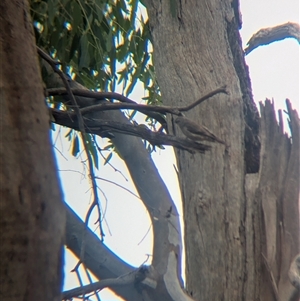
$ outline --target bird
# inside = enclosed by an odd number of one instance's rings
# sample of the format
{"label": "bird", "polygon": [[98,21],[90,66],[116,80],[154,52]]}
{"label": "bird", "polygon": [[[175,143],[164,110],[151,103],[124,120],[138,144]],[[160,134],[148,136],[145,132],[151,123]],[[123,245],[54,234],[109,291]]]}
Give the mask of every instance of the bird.
{"label": "bird", "polygon": [[204,126],[203,125],[199,125],[196,123],[182,116],[180,116],[176,118],[175,123],[178,124],[183,134],[189,139],[195,141],[203,141],[218,142],[225,145],[227,144],[222,140],[217,137]]}

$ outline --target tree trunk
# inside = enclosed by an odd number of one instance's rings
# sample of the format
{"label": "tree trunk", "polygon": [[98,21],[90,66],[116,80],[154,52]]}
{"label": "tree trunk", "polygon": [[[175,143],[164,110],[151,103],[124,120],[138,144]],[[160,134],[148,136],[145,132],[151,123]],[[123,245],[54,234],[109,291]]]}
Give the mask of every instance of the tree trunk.
{"label": "tree trunk", "polygon": [[[261,155],[258,135],[259,127],[259,117],[252,98],[251,86],[238,31],[240,23],[238,7],[238,1],[208,1],[152,1],[147,1],[151,32],[153,40],[156,72],[163,99],[165,105],[187,106],[208,92],[226,84],[229,96],[218,95],[188,112],[185,116],[200,125],[205,125],[217,136],[226,142],[227,146],[215,143],[209,153],[192,155],[184,151],[176,151],[184,210],[187,289],[196,300],[282,300],[274,298],[286,289],[289,297],[295,293],[294,288],[287,282],[287,270],[292,259],[299,251],[299,212],[298,208],[299,176],[299,141],[293,138],[293,145],[287,138],[277,138],[284,140],[286,149],[279,149],[274,141],[273,149],[265,135],[267,131],[262,131],[261,138],[263,142]],[[170,117],[168,126],[178,135],[183,135]],[[294,116],[294,133],[299,135],[298,117]],[[285,232],[284,223],[290,224],[291,220],[284,220],[289,216],[294,224]],[[272,185],[266,186],[262,179],[271,181]],[[276,170],[271,168],[278,164],[279,175]],[[266,125],[270,122],[268,118],[261,123]],[[284,197],[289,190],[291,198]],[[277,156],[271,156],[275,148]],[[293,161],[294,172],[290,171],[291,166]],[[275,281],[270,281],[271,275],[275,277]],[[285,185],[291,181],[288,190]],[[293,205],[286,205],[287,199]],[[270,206],[275,210],[269,213]],[[267,135],[274,135],[271,130]],[[278,135],[283,137],[282,130]]]}
{"label": "tree trunk", "polygon": [[62,250],[65,226],[65,216],[61,201],[62,197],[58,182],[49,136],[49,118],[44,101],[43,87],[39,69],[29,8],[27,1],[3,0],[0,5],[1,12],[0,21],[1,50],[0,48],[1,66],[0,92],[1,106],[0,122],[2,135],[0,146],[1,168],[1,214],[0,271],[1,279],[0,292],[1,300],[60,300],[62,281]]}

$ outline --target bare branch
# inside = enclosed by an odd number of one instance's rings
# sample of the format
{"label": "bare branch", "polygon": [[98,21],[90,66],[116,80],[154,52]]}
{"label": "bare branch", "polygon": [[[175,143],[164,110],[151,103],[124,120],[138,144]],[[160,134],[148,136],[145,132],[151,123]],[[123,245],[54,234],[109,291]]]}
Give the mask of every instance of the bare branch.
{"label": "bare branch", "polygon": [[[102,243],[92,230],[86,228],[85,224],[69,206],[65,204],[67,219],[66,244],[68,249],[70,249],[79,259],[83,243],[85,243],[85,255],[83,261],[84,266],[90,270],[98,279],[107,279],[116,278],[122,275],[127,274],[136,270],[137,269],[131,266],[116,255]],[[114,288],[114,292],[126,300],[133,300],[137,301],[141,300],[139,293],[134,290],[133,286],[130,287],[120,286]],[[83,242],[82,233],[86,231],[86,238]]]}
{"label": "bare branch", "polygon": [[113,181],[111,181],[107,179],[100,177],[96,176],[95,178],[99,180],[101,180],[112,184],[118,186],[116,187],[121,187],[119,188],[123,189],[135,197],[139,199],[141,198],[136,194],[132,192],[132,191],[121,185]]}
{"label": "bare branch", "polygon": [[164,114],[169,113],[176,115],[180,115],[180,111],[176,108],[169,107],[165,106],[161,106],[147,105],[142,104],[124,103],[109,103],[105,102],[107,103],[103,103],[87,107],[81,109],[83,115],[91,112],[108,110],[112,110],[129,109],[138,111],[148,116],[150,112],[156,112]]}
{"label": "bare branch", "polygon": [[[108,98],[106,99],[117,99],[123,103],[103,103],[91,106],[86,107],[80,110],[82,114],[86,114],[91,112],[109,110],[129,109],[136,110],[142,113],[154,118],[162,124],[165,124],[165,120],[163,119],[161,115],[153,114],[155,112],[164,114],[168,113],[176,115],[180,115],[180,112],[188,111],[192,109],[199,104],[217,94],[221,93],[228,94],[226,87],[227,86],[223,86],[210,92],[199,99],[190,105],[183,107],[158,106],[150,105],[138,104],[134,101],[120,94],[112,92],[97,92],[81,89],[71,89],[73,94],[77,96],[87,97],[91,98],[100,99]],[[62,95],[66,95],[67,91],[62,88],[57,89],[51,89],[47,90],[49,96]]]}
{"label": "bare branch", "polygon": [[188,111],[192,109],[196,106],[208,99],[212,97],[217,94],[221,93],[229,95],[227,94],[229,94],[226,88],[226,85],[225,85],[221,87],[216,89],[205,95],[192,104],[185,107],[178,107],[178,110],[181,112]]}
{"label": "bare branch", "polygon": [[247,44],[248,45],[245,49],[245,55],[247,55],[256,48],[260,46],[267,45],[274,42],[282,40],[288,38],[295,38],[300,44],[300,28],[299,24],[290,22],[273,27],[272,27],[260,29],[257,33],[253,34]]}
{"label": "bare branch", "polygon": [[[152,118],[153,118],[162,124],[165,129],[166,127],[166,122],[164,118],[159,114],[155,113],[156,110],[146,109],[147,105],[139,105],[134,101],[126,97],[121,94],[114,92],[97,92],[84,89],[72,89],[72,93],[77,96],[92,98],[99,100],[109,99],[114,100],[114,99],[119,101],[123,104],[111,104],[113,103],[108,104],[107,108],[100,109],[99,105],[91,106],[90,105],[91,111],[88,112],[99,110],[99,111],[104,110],[132,109],[137,110]],[[63,88],[53,88],[47,90],[48,95],[51,96],[66,95],[67,91]],[[152,106],[155,107],[161,107],[159,106]],[[88,111],[84,112],[87,113]],[[142,110],[145,109],[145,111]]]}
{"label": "bare branch", "polygon": [[[120,173],[122,177],[123,177],[126,182],[128,182],[128,180],[124,174],[118,169],[109,162],[106,163],[116,172]],[[103,159],[106,160],[105,156],[101,153],[105,150],[103,149],[101,149],[98,144],[96,140],[96,139],[93,138],[95,137],[92,137],[93,141],[94,142],[96,147],[100,154]]]}
{"label": "bare branch", "polygon": [[70,298],[81,296],[79,295],[84,295],[94,291],[101,290],[104,288],[108,287],[123,286],[135,283],[135,282],[139,281],[139,282],[146,278],[145,272],[146,274],[147,268],[143,266],[142,267],[132,272],[123,275],[117,278],[106,279],[93,283],[73,289],[63,292],[62,296],[63,296],[62,300],[72,299]]}
{"label": "bare branch", "polygon": [[[172,135],[165,134],[160,132],[153,132],[146,127],[143,126],[127,124],[118,122],[97,120],[96,119],[84,118],[85,128],[87,132],[101,136],[102,132],[107,133],[108,131],[126,134],[129,135],[137,136],[148,141],[154,145],[171,145],[180,149],[186,150],[192,153],[198,152],[203,153],[211,148],[210,146],[184,138],[177,137]],[[75,114],[66,111],[62,111],[55,109],[50,109],[56,123],[62,125],[78,130],[78,126]]]}

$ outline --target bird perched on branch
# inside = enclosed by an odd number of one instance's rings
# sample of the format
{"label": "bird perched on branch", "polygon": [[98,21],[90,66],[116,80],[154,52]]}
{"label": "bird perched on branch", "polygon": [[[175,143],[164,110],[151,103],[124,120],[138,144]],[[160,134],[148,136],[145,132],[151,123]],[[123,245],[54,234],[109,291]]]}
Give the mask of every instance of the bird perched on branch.
{"label": "bird perched on branch", "polygon": [[227,144],[222,140],[217,137],[212,133],[204,126],[199,125],[192,121],[182,116],[178,116],[175,121],[179,126],[183,134],[189,139],[195,141],[203,141],[218,142],[225,145]]}

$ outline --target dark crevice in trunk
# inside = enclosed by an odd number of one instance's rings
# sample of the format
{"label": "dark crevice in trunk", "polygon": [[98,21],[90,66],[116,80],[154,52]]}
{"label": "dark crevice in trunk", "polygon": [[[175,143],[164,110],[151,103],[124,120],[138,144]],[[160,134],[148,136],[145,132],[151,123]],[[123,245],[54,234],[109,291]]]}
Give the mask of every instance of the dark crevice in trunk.
{"label": "dark crevice in trunk", "polygon": [[238,29],[238,25],[234,19],[232,22],[227,22],[227,32],[229,44],[233,58],[233,61],[236,72],[239,76],[240,86],[243,96],[243,109],[245,120],[245,134],[244,138],[245,148],[245,155],[244,153],[246,173],[257,173],[259,170],[260,160],[259,162],[260,154],[260,150],[261,146],[259,138],[259,114],[256,106],[254,102],[253,97],[251,90],[251,81],[249,76],[248,67],[245,62],[244,57],[244,53],[242,49],[242,44]]}

